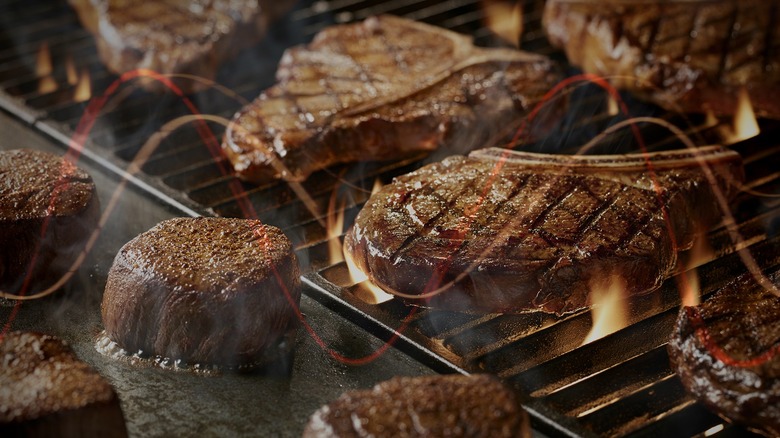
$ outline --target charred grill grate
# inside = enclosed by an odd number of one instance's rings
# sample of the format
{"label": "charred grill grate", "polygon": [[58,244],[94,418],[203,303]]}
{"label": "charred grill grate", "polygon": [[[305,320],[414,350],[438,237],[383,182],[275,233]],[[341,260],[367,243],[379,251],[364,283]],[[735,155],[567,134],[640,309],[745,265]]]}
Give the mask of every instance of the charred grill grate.
{"label": "charred grill grate", "polygon": [[[441,371],[492,372],[522,388],[539,429],[554,435],[692,436],[706,434],[723,437],[747,433],[743,429],[725,424],[687,396],[669,367],[665,345],[680,302],[674,279],[669,279],[658,293],[636,301],[632,306],[630,327],[580,348],[592,321],[588,311],[557,319],[547,315],[477,315],[411,309],[394,300],[375,306],[360,300],[363,286],[350,283],[345,264],[328,261],[328,234],[322,220],[335,190],[349,226],[378,178],[383,183],[424,163],[419,160],[341,166],[315,174],[303,184],[322,214],[314,216],[287,184],[254,185],[243,183],[223,172],[224,159],[215,159],[195,130],[188,127],[173,131],[132,179],[139,187],[193,215],[242,216],[242,201],[247,199],[263,221],[282,227],[296,245],[310,295],[386,339],[397,328],[407,324],[397,345]],[[20,0],[0,0],[7,14],[0,33],[0,106],[67,146],[88,104],[73,100],[76,84],[68,82],[65,67],[70,61],[80,75],[88,71],[93,90],[100,93],[116,79],[100,64],[92,36],[80,26],[73,11],[61,2],[30,3]],[[248,101],[273,82],[273,72],[284,47],[306,41],[328,24],[362,19],[378,13],[392,13],[474,35],[479,45],[497,44],[497,40],[484,25],[484,13],[479,0],[396,0],[338,0],[303,2],[271,30],[265,41],[221,70],[238,73],[216,79]],[[161,97],[125,86],[109,102],[91,134],[85,155],[122,175],[145,141],[166,122],[190,113],[180,98],[169,94]],[[608,114],[605,94],[595,86],[584,86],[571,91],[572,106],[554,134],[526,149],[569,152],[621,118]],[[740,229],[763,268],[774,269],[780,265],[778,236],[766,233],[780,223],[780,201],[745,195],[739,201],[737,211]],[[733,146],[744,155],[750,187],[767,193],[780,193],[780,125],[766,123],[760,136]],[[712,292],[743,270],[723,229],[711,233],[717,258],[700,269],[703,293]],[[627,98],[633,115],[655,115],[678,125],[701,144],[714,140],[718,127],[709,126],[703,117],[683,118]],[[553,54],[540,30],[542,0],[523,0],[525,29],[522,47],[539,52]],[[189,96],[201,112],[229,118],[242,103],[213,89]],[[641,125],[642,136],[653,149],[680,147],[675,138],[656,126]],[[36,74],[36,58],[45,42],[51,55],[54,90],[41,92],[42,75]],[[625,131],[609,136],[595,152],[604,153],[628,152],[637,148],[630,134]],[[218,140],[224,129],[219,124],[208,122]],[[235,195],[236,183],[243,191]]]}

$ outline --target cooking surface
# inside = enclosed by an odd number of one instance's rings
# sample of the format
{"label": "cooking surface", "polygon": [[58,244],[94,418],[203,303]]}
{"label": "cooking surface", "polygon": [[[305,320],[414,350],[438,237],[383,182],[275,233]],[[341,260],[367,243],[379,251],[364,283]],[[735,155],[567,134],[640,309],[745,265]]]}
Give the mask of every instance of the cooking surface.
{"label": "cooking surface", "polygon": [[[35,330],[59,336],[70,343],[79,357],[93,366],[114,385],[119,395],[130,436],[300,436],[309,415],[322,405],[338,397],[346,390],[368,387],[397,375],[414,375],[431,374],[432,370],[393,348],[371,363],[357,366],[343,364],[335,360],[302,330],[298,333],[291,373],[286,378],[282,367],[271,368],[266,375],[228,373],[217,376],[204,376],[188,372],[136,366],[104,356],[95,349],[95,339],[102,329],[99,308],[107,273],[117,251],[124,243],[164,219],[185,215],[135,189],[124,191],[95,247],[73,281],[64,289],[49,297],[21,304],[17,315],[11,322],[11,330]],[[301,301],[301,309],[309,323],[329,347],[348,357],[359,358],[369,355],[382,346],[382,342],[305,295]],[[62,150],[4,114],[0,114],[0,149],[27,147],[61,154]],[[83,159],[79,165],[93,177],[104,209],[118,185],[117,178]],[[0,322],[8,322],[13,312],[13,304],[4,300],[0,306]]]}
{"label": "cooking surface", "polygon": [[[132,180],[78,278],[55,296],[22,305],[12,329],[36,328],[71,340],[80,356],[97,367],[117,387],[132,435],[222,434],[299,435],[310,412],[348,389],[368,387],[394,375],[488,371],[511,381],[523,391],[536,428],[553,435],[696,436],[743,436],[749,432],[725,423],[687,396],[669,367],[665,345],[680,302],[676,280],[668,279],[659,291],[632,304],[629,327],[586,346],[579,347],[593,322],[589,311],[558,318],[543,314],[481,315],[410,309],[393,300],[380,305],[366,304],[364,284],[351,284],[344,263],[329,259],[329,243],[339,243],[341,232],[327,233],[327,211],[332,199],[349,227],[376,180],[384,183],[425,163],[421,159],[339,166],[312,175],[302,186],[313,202],[304,204],[295,188],[283,183],[258,186],[241,182],[225,172],[225,162],[204,146],[209,140],[190,126],[173,131],[133,176],[123,172],[149,138],[165,123],[190,112],[179,96],[154,96],[125,84],[104,109],[89,137],[82,164],[94,177],[104,208],[122,176]],[[166,217],[193,215],[241,216],[250,208],[265,222],[281,227],[292,239],[304,273],[303,309],[308,321],[329,346],[350,357],[363,357],[380,347],[396,328],[404,327],[396,349],[390,349],[368,365],[350,366],[334,360],[304,331],[299,332],[291,376],[227,375],[211,377],[132,366],[102,356],[94,350],[94,338],[100,330],[99,303],[107,271],[119,246]],[[22,9],[23,0],[1,0],[3,6],[15,12],[0,18],[0,117],[0,148],[31,147],[63,153],[88,105],[73,99],[76,86],[66,82],[64,65],[72,58],[80,70],[89,72],[94,93],[101,94],[116,78],[101,67],[93,41],[64,2],[41,1]],[[325,25],[364,18],[377,13],[393,13],[474,35],[479,45],[500,44],[485,27],[481,1],[382,1],[304,1],[274,28],[259,46],[226,65],[218,80],[242,98],[211,90],[189,96],[201,112],[229,118],[243,103],[273,82],[273,73],[284,46],[307,41]],[[593,136],[626,117],[611,114],[604,91],[590,84],[570,92],[571,108],[546,139],[523,147],[532,151],[573,152]],[[742,195],[736,204],[738,225],[760,265],[775,270],[780,262],[778,235],[780,203],[776,198]],[[749,188],[769,194],[780,193],[778,123],[762,121],[762,135],[732,146],[745,157]],[[716,257],[700,269],[703,292],[708,294],[745,270],[723,228],[710,234]],[[717,142],[730,120],[711,127],[702,116],[681,117],[624,96],[634,116],[657,116],[682,128],[699,144]],[[551,53],[539,32],[540,0],[522,1],[526,29],[523,48]],[[653,150],[683,147],[676,138],[660,127],[644,123],[638,126],[647,145]],[[593,153],[634,152],[640,147],[626,128],[608,136]],[[41,92],[42,79],[34,74],[35,60],[45,41],[55,66],[52,75],[59,88]],[[217,123],[207,122],[218,140],[224,129]],[[1,307],[0,322],[11,316],[11,307]]]}

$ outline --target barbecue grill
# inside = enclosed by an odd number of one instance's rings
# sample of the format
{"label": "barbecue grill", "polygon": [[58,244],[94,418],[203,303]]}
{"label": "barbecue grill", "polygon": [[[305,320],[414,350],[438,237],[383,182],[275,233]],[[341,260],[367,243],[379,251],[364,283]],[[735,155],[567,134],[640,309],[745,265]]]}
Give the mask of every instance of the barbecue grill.
{"label": "barbecue grill", "polygon": [[[199,429],[215,434],[244,433],[298,435],[309,413],[347,388],[365,387],[393,375],[438,372],[490,372],[513,384],[522,395],[537,433],[553,436],[743,436],[751,433],[716,416],[686,394],[670,367],[665,346],[681,303],[678,284],[672,277],[655,293],[631,300],[628,327],[582,346],[593,320],[589,310],[560,317],[545,314],[485,315],[412,308],[394,299],[374,305],[364,298],[370,295],[364,283],[354,284],[343,261],[332,259],[330,250],[367,200],[376,181],[384,183],[427,162],[426,157],[338,166],[314,174],[301,186],[312,200],[302,200],[299,189],[282,182],[258,185],[241,182],[230,174],[228,162],[206,146],[210,140],[190,124],[170,132],[138,170],[131,166],[146,142],[169,121],[191,113],[179,95],[153,95],[128,83],[121,85],[99,114],[82,152],[105,206],[120,181],[130,182],[110,225],[106,238],[94,251],[79,278],[59,296],[23,305],[10,327],[57,332],[74,344],[77,352],[116,384],[132,434],[196,433]],[[346,365],[335,360],[303,331],[290,381],[264,376],[226,375],[212,378],[119,364],[94,352],[94,331],[100,326],[97,310],[106,273],[118,246],[163,218],[175,215],[242,216],[250,209],[263,221],[282,228],[293,241],[304,276],[303,310],[309,322],[330,347],[347,356],[363,357],[391,340],[394,347],[366,366]],[[76,95],[78,82],[69,79],[68,64],[81,76],[88,76],[93,96],[100,96],[117,78],[100,63],[92,36],[78,23],[75,13],[64,3],[3,0],[3,26],[0,32],[0,120],[2,148],[31,146],[64,152],[92,107]],[[478,46],[507,44],[486,26],[485,8],[479,0],[336,0],[302,2],[272,26],[265,40],[223,67],[217,81],[236,94],[232,96],[214,88],[188,96],[201,113],[229,118],[245,102],[273,83],[273,73],[285,46],[306,42],[324,27],[384,13],[396,14],[473,35]],[[748,248],[763,270],[780,269],[780,200],[744,193],[737,198],[735,212],[745,248],[735,247],[723,226],[709,233],[715,256],[698,268],[702,295],[707,295],[745,271],[736,251]],[[611,112],[607,93],[593,84],[568,89],[569,109],[552,132],[538,142],[523,145],[524,150],[569,153],[627,116]],[[760,135],[730,145],[744,157],[748,188],[765,193],[780,193],[780,125],[762,120]],[[700,145],[720,142],[731,121],[668,113],[624,95],[632,116],[654,116],[676,125]],[[540,28],[542,0],[523,0],[519,5],[524,22],[520,47],[564,59],[549,47]],[[684,148],[678,137],[654,124],[638,123],[639,130],[649,150]],[[625,153],[640,150],[632,131],[623,128],[605,137],[591,153]],[[334,234],[328,227],[329,219],[343,213],[345,227]],[[41,56],[48,56],[52,66],[48,73],[35,72]],[[217,142],[225,128],[217,122],[205,121]],[[0,322],[5,323],[14,311],[7,305],[0,308]],[[281,398],[276,408],[257,399]],[[82,319],[73,315],[82,307],[92,313]]]}

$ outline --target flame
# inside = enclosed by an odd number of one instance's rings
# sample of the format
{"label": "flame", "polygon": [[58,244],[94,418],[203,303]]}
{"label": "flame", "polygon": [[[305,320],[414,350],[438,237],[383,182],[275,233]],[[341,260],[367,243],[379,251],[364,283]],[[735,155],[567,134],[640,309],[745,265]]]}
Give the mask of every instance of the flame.
{"label": "flame", "polygon": [[618,104],[614,97],[611,96],[613,95],[608,95],[607,106],[607,113],[611,116],[615,116],[619,113],[619,109]]}
{"label": "flame", "polygon": [[86,68],[84,68],[77,84],[75,88],[74,93],[73,100],[76,102],[83,102],[89,100],[91,97],[91,84],[89,72]]}
{"label": "flame", "polygon": [[391,300],[394,296],[387,293],[374,283],[370,281],[368,277],[355,263],[349,252],[344,251],[343,256],[347,266],[352,284],[357,286],[352,292],[364,301],[370,304],[379,304]]}
{"label": "flame", "polygon": [[697,268],[702,265],[710,261],[714,258],[714,252],[704,234],[700,234],[698,238],[694,240],[693,246],[687,255],[687,259],[684,266],[684,271],[678,275],[677,279],[681,300],[683,306],[694,306],[700,304],[701,300],[701,295],[699,278]]}
{"label": "flame", "polygon": [[35,71],[38,78],[43,77],[51,75],[53,71],[50,50],[47,42],[43,42],[40,47],[37,56]]}
{"label": "flame", "polygon": [[372,196],[380,191],[383,186],[383,184],[379,178],[376,178],[373,185],[371,193]]}
{"label": "flame", "polygon": [[345,202],[343,200],[337,210],[336,205],[336,191],[330,199],[326,223],[327,237],[328,241],[329,259],[331,265],[334,265],[344,260],[342,247],[340,237],[343,232],[345,210],[344,209]]}
{"label": "flame", "polygon": [[626,281],[621,275],[613,275],[604,280],[591,282],[590,300],[592,308],[593,324],[591,329],[583,342],[583,345],[594,341],[608,335],[621,329],[628,325],[628,314],[627,301],[625,300],[626,292]]}
{"label": "flame", "polygon": [[36,76],[39,78],[38,91],[41,94],[45,94],[53,92],[57,90],[58,86],[56,82],[51,75],[53,71],[52,61],[49,47],[47,42],[43,42],[38,50],[35,69]]}
{"label": "flame", "polygon": [[728,144],[734,143],[748,139],[759,134],[760,130],[747,90],[743,87],[739,91],[737,107],[734,117],[732,130],[725,137],[725,142]]}
{"label": "flame", "polygon": [[510,43],[519,48],[523,27],[521,2],[502,0],[482,0],[482,5],[485,15],[485,24],[490,30],[502,39]]}
{"label": "flame", "polygon": [[65,65],[67,83],[72,86],[76,85],[78,82],[78,74],[72,57],[69,55],[66,60]]}

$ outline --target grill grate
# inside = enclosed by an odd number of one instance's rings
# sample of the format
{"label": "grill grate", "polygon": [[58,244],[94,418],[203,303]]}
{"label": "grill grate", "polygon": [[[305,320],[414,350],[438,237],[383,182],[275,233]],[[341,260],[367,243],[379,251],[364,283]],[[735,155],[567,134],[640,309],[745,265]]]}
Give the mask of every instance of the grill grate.
{"label": "grill grate", "polygon": [[[248,201],[263,221],[282,227],[297,247],[309,294],[383,338],[391,336],[395,328],[407,323],[397,346],[442,371],[492,372],[511,382],[528,394],[526,402],[538,428],[553,435],[728,436],[747,433],[741,428],[728,425],[687,396],[669,366],[665,345],[680,303],[674,279],[666,282],[659,292],[632,303],[631,326],[583,347],[579,347],[592,322],[589,312],[583,312],[561,318],[540,314],[510,315],[476,315],[410,308],[394,300],[376,306],[363,302],[364,284],[351,284],[344,263],[330,263],[328,253],[329,237],[322,221],[334,191],[344,203],[345,223],[350,225],[377,179],[386,184],[395,176],[417,168],[426,161],[416,158],[403,161],[339,166],[314,174],[303,185],[322,214],[313,215],[286,184],[251,185],[224,173],[224,158],[215,159],[193,128],[172,131],[132,180],[141,188],[193,215],[242,216],[242,202]],[[29,6],[20,0],[0,0],[4,10],[14,11],[0,20],[0,106],[67,146],[88,104],[74,101],[75,84],[68,84],[65,66],[71,61],[78,72],[89,71],[93,91],[101,92],[117,78],[101,65],[92,37],[79,24],[73,11],[59,2],[42,2]],[[472,35],[481,46],[502,44],[484,25],[484,16],[479,0],[336,0],[304,2],[271,29],[264,42],[229,62],[217,80],[238,95],[233,98],[213,89],[189,96],[201,112],[230,118],[235,110],[272,83],[275,68],[284,47],[306,41],[327,25],[361,19],[380,13],[393,13]],[[156,96],[126,85],[109,102],[91,134],[85,155],[122,175],[145,141],[169,121],[190,113],[180,98],[170,95]],[[551,135],[525,149],[568,153],[623,117],[608,115],[606,95],[594,86],[582,86],[570,92],[571,108]],[[738,201],[737,218],[751,250],[764,268],[780,266],[779,238],[769,232],[780,225],[780,200],[745,195]],[[749,187],[766,193],[780,193],[780,143],[776,141],[780,126],[766,121],[760,136],[733,146],[744,156]],[[742,272],[725,229],[710,234],[718,258],[700,268],[702,291],[711,292]],[[633,115],[654,115],[677,125],[701,145],[716,140],[718,128],[701,117],[669,114],[625,96]],[[522,47],[555,56],[540,31],[542,0],[523,0],[525,28]],[[35,60],[44,42],[51,53],[56,91],[39,92],[41,79],[35,74]],[[640,125],[641,133],[652,150],[679,147],[676,138],[652,125]],[[629,132],[611,134],[594,153],[630,152],[637,148]],[[218,139],[224,130],[218,123],[207,122]],[[234,186],[242,188],[242,195],[235,195]]]}

